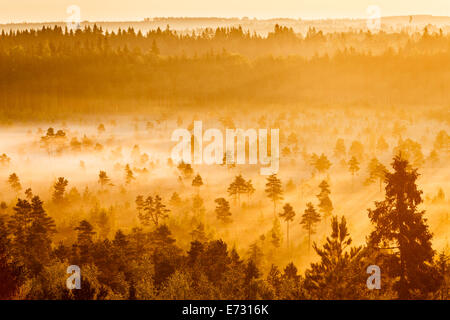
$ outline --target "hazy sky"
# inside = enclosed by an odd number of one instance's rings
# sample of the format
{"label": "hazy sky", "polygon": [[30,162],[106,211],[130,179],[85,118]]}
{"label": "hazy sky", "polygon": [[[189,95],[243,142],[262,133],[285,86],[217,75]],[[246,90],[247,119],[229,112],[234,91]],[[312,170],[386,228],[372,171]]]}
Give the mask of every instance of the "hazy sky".
{"label": "hazy sky", "polygon": [[191,16],[250,17],[264,18],[275,17],[312,18],[343,17],[366,17],[366,8],[370,5],[377,5],[381,8],[382,16],[420,14],[446,15],[450,17],[450,0],[0,0],[0,22],[45,21],[65,21],[68,16],[66,10],[69,5],[78,5],[81,9],[82,20],[140,20],[145,17],[166,16]]}

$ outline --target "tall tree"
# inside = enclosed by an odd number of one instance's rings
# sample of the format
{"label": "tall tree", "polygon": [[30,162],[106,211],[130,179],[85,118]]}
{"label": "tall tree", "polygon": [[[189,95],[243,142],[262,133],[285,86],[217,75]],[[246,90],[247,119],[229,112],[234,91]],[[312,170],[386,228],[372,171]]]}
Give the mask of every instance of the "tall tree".
{"label": "tall tree", "polygon": [[250,196],[256,191],[252,183],[251,179],[246,182],[246,192],[248,200],[249,202],[250,200]]}
{"label": "tall tree", "polygon": [[411,168],[408,161],[397,155],[392,162],[393,172],[386,172],[385,200],[375,202],[375,209],[368,209],[368,215],[375,228],[369,238],[369,246],[382,250],[386,249],[390,251],[389,268],[387,272],[393,277],[398,279],[394,287],[400,299],[424,297],[429,293],[437,290],[439,286],[436,277],[436,273],[432,266],[434,253],[431,243],[432,235],[429,231],[424,216],[425,211],[418,208],[422,201],[422,191],[418,189],[416,182],[419,175],[416,169]]}
{"label": "tall tree", "polygon": [[143,225],[148,226],[152,222],[158,228],[160,220],[168,217],[168,212],[170,212],[162,202],[162,198],[157,194],[154,198],[149,196],[145,199],[143,207],[143,212],[140,214],[138,216],[140,220]]}
{"label": "tall tree", "polygon": [[326,180],[324,180],[319,184],[320,192],[317,196],[319,203],[318,208],[319,206],[319,210],[322,214],[325,221],[332,214],[333,208],[332,202],[329,196],[331,192],[330,191],[330,187]]}
{"label": "tall tree", "polygon": [[0,299],[5,300],[11,298],[16,291],[20,283],[19,278],[20,274],[18,269],[11,260],[11,244],[9,230],[8,230],[5,217],[0,214]]}
{"label": "tall tree", "polygon": [[25,195],[28,200],[31,201],[33,197],[33,193],[31,188],[27,188],[25,191]]}
{"label": "tall tree", "polygon": [[67,185],[68,185],[68,180],[67,180],[63,177],[59,177],[57,181],[55,183],[53,187],[54,187],[54,191],[52,197],[53,202],[56,204],[61,204],[64,202],[65,198],[64,198]]}
{"label": "tall tree", "polygon": [[276,174],[271,174],[267,179],[266,187],[265,191],[268,198],[273,202],[274,208],[274,216],[276,216],[276,205],[278,201],[283,200],[283,192],[281,180],[277,178]]}
{"label": "tall tree", "polygon": [[19,192],[22,188],[19,178],[16,173],[13,173],[9,176],[8,181],[8,182],[11,187],[15,192]]}
{"label": "tall tree", "polygon": [[229,195],[233,197],[236,202],[237,199],[238,205],[239,207],[240,205],[240,198],[241,194],[245,194],[247,191],[247,183],[243,177],[241,176],[243,175],[236,175],[232,183],[230,185],[227,190]]}
{"label": "tall tree", "polygon": [[142,209],[143,211],[144,205],[144,199],[142,195],[138,195],[135,200],[136,208],[138,211],[138,216],[142,215],[141,214]]}
{"label": "tall tree", "polygon": [[353,186],[354,175],[360,170],[359,163],[355,156],[353,156],[348,163],[350,173],[351,171],[352,177],[352,188]]}
{"label": "tall tree", "polygon": [[283,207],[283,212],[282,212],[278,215],[283,219],[284,219],[287,225],[287,246],[289,249],[289,222],[293,221],[294,218],[296,214],[294,211],[292,206],[288,203],[286,203]]}
{"label": "tall tree", "polygon": [[96,233],[92,225],[86,220],[82,220],[79,225],[74,229],[78,232],[77,237],[77,241],[74,247],[78,249],[77,253],[78,257],[77,258],[80,264],[88,263],[93,259],[91,254],[93,249],[94,240],[93,242],[93,237]]}
{"label": "tall tree", "polygon": [[197,194],[198,196],[200,192],[200,188],[203,184],[202,177],[201,178],[200,174],[197,174],[194,178],[192,182],[192,186],[196,188],[197,188]]}
{"label": "tall tree", "polygon": [[378,159],[374,157],[375,158],[372,158],[368,165],[369,177],[367,178],[365,183],[368,184],[372,183],[378,180],[380,192],[381,192],[382,188],[382,182],[384,181],[387,168],[382,164],[378,161]]}
{"label": "tall tree", "polygon": [[38,196],[34,196],[31,203],[26,200],[19,199],[14,209],[14,213],[9,222],[8,226],[12,236],[11,242],[12,254],[15,258],[19,266],[23,267],[26,274],[28,272],[36,274],[40,272],[51,260],[51,252],[52,236],[56,231],[54,220],[48,216],[43,207],[43,203]]}
{"label": "tall tree", "polygon": [[180,172],[183,177],[183,178],[187,179],[191,178],[194,172],[193,171],[191,164],[187,164],[183,162],[180,162],[177,167],[177,168]]}
{"label": "tall tree", "polygon": [[175,207],[176,207],[180,206],[182,202],[181,198],[177,192],[174,192],[171,197],[170,202],[171,205]]}
{"label": "tall tree", "polygon": [[302,217],[300,224],[302,224],[304,229],[307,230],[308,234],[308,251],[311,246],[311,235],[316,233],[315,232],[315,225],[319,222],[321,218],[319,213],[317,213],[312,203],[310,202],[309,202]]}
{"label": "tall tree", "polygon": [[216,198],[215,201],[217,205],[215,209],[215,214],[216,212],[217,219],[225,223],[230,223],[231,221],[230,216],[231,218],[230,206],[228,201],[224,198]]}
{"label": "tall tree", "polygon": [[319,262],[311,264],[310,269],[306,270],[304,285],[313,299],[353,299],[360,298],[358,289],[361,283],[365,284],[365,272],[360,272],[361,268],[359,262],[361,259],[362,247],[349,247],[352,241],[347,228],[345,216],[340,221],[336,215],[331,220],[331,224],[332,230],[331,237],[327,237],[325,244],[320,249],[314,242],[314,249],[320,258]]}
{"label": "tall tree", "polygon": [[135,178],[132,170],[131,169],[129,164],[126,164],[125,169],[125,182],[126,184],[130,184]]}
{"label": "tall tree", "polygon": [[99,177],[98,182],[100,185],[102,190],[105,186],[109,185],[113,185],[111,183],[111,181],[106,172],[107,171],[100,171],[99,173]]}

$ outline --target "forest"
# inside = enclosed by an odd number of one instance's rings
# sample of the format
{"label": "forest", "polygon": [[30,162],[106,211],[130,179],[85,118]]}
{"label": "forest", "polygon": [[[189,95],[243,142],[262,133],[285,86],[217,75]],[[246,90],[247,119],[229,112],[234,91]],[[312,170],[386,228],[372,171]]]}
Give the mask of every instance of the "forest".
{"label": "forest", "polygon": [[[266,37],[238,27],[210,29],[183,35],[168,28],[143,32],[131,28],[110,33],[96,26],[73,31],[59,27],[3,32],[0,38],[0,299],[55,299],[59,300],[128,299],[150,300],[169,299],[289,300],[358,299],[419,299],[448,300],[449,276],[448,215],[450,207],[450,138],[449,133],[450,35],[437,31],[374,33],[363,31],[327,33],[311,28],[305,36],[290,29],[277,24]],[[208,129],[279,128],[280,170],[269,176],[260,175],[258,165],[228,163],[210,165],[175,162],[170,156],[172,131],[181,127],[191,131],[200,119]],[[81,289],[66,288],[67,268],[74,264],[81,268]],[[381,269],[381,289],[369,289],[367,267],[375,265]]]}
{"label": "forest", "polygon": [[447,113],[449,85],[449,35],[441,32],[431,32],[426,28],[420,33],[372,33],[360,31],[326,34],[311,27],[305,36],[297,34],[290,28],[275,25],[274,30],[265,37],[237,28],[207,29],[198,34],[180,35],[169,28],[152,30],[145,34],[133,29],[106,32],[95,26],[74,31],[58,27],[33,30],[3,32],[0,38],[0,113],[3,121],[68,117],[78,113],[120,112],[128,114],[131,108],[136,113],[157,109],[177,108],[190,109],[214,108],[219,110],[224,106],[232,108],[264,108],[279,105],[301,108],[339,106],[375,107],[382,108],[386,106],[425,107],[436,113]]}

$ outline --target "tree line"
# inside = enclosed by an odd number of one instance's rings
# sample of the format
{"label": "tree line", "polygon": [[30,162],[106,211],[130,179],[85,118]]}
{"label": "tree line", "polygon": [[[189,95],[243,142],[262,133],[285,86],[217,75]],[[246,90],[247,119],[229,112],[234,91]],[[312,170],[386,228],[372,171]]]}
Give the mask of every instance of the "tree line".
{"label": "tree line", "polygon": [[[265,37],[248,33],[240,28],[205,30],[199,35],[180,35],[170,29],[149,31],[146,35],[131,29],[108,33],[95,26],[75,31],[65,31],[60,27],[32,30],[4,32],[0,35],[0,111],[2,119],[44,119],[67,116],[75,113],[128,112],[131,105],[137,112],[176,105],[187,108],[243,105],[293,104],[324,106],[331,102],[340,105],[355,103],[373,105],[445,105],[447,101],[448,84],[446,71],[450,60],[448,34],[431,34],[426,30],[421,35],[395,34],[339,33],[326,35],[312,28],[304,38],[286,27],[278,26]],[[370,48],[381,41],[393,44],[379,52],[371,52]],[[333,52],[319,52],[324,47],[333,48]],[[248,52],[249,48],[260,54],[256,57]],[[293,47],[287,51],[274,48]]]}
{"label": "tree line", "polygon": [[[24,298],[29,299],[397,299],[448,299],[448,253],[436,254],[432,247],[432,236],[421,208],[422,192],[416,182],[419,172],[407,161],[399,155],[392,160],[392,171],[385,170],[385,197],[367,211],[373,227],[364,246],[353,246],[345,217],[330,216],[331,231],[324,243],[313,243],[312,247],[319,258],[301,274],[293,262],[283,267],[272,265],[265,275],[260,268],[261,251],[256,244],[251,246],[247,258],[238,254],[239,249],[219,239],[210,239],[200,226],[192,232],[193,237],[188,250],[181,250],[165,221],[171,210],[160,196],[137,196],[136,203],[141,225],[126,233],[117,228],[112,238],[100,234],[91,221],[84,219],[74,228],[78,236],[71,242],[53,242],[57,231],[54,219],[48,215],[39,196],[27,192],[27,199],[18,199],[11,213],[0,214],[0,299]],[[283,199],[278,178],[274,175],[267,179],[265,193],[275,204],[275,211],[287,224],[295,218],[295,209],[289,203],[277,209],[276,204]],[[82,286],[80,290],[69,290],[65,287],[66,269],[70,265],[81,266]],[[382,290],[369,290],[366,286],[368,265],[378,265],[382,271]],[[309,203],[300,221],[311,236],[315,223],[323,218]],[[328,183],[322,182],[319,196],[321,213],[330,209],[330,204],[323,200],[329,193]],[[230,205],[222,198],[218,198],[216,212],[221,219],[229,218]],[[59,202],[61,193],[67,185],[67,180],[60,178],[54,184],[53,202]],[[249,182],[239,176],[231,183],[246,186]],[[192,184],[196,189],[202,186],[201,177],[196,175]],[[105,174],[99,173],[99,179],[105,180]],[[173,195],[170,203],[176,202],[177,196]],[[230,190],[245,190],[240,187]]]}

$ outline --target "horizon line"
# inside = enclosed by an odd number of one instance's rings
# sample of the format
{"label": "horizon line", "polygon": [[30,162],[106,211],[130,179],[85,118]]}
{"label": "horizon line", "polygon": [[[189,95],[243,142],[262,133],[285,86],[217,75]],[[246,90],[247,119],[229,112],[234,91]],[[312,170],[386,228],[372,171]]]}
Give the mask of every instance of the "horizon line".
{"label": "horizon line", "polygon": [[[255,21],[283,20],[306,21],[316,21],[339,20],[349,20],[356,21],[369,19],[366,17],[328,17],[316,18],[294,17],[285,17],[281,16],[275,17],[259,17],[237,16],[157,16],[153,17],[146,17],[138,19],[121,19],[101,20],[89,19],[80,21],[83,23],[129,23],[156,22],[152,19],[223,19],[230,20]],[[32,24],[54,24],[67,23],[63,20],[60,21],[54,20],[55,21],[47,20],[34,21],[20,21],[0,22],[0,25]],[[381,16],[381,19],[400,18],[417,17],[450,18],[450,15],[417,14],[407,14],[405,15],[397,15]]]}

